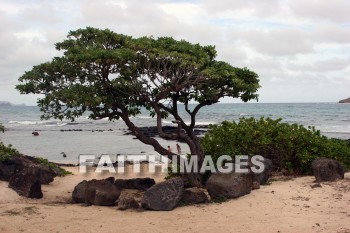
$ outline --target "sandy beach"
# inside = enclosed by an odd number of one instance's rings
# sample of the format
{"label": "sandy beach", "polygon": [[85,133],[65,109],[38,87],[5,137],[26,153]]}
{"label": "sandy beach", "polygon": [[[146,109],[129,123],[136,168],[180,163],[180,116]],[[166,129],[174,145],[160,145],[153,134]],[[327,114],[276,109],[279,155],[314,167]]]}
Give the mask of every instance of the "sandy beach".
{"label": "sandy beach", "polygon": [[[7,182],[0,181],[0,232],[136,232],[154,233],[159,232],[253,232],[329,232],[346,233],[350,232],[349,220],[350,216],[350,173],[346,174],[345,179],[332,183],[322,183],[322,188],[312,188],[314,177],[304,177],[278,181],[274,181],[269,185],[263,186],[258,190],[253,190],[251,194],[222,203],[214,203],[191,206],[179,207],[169,212],[119,210],[115,207],[89,206],[87,207],[80,204],[72,204],[71,194],[76,184],[85,179],[100,179],[108,177],[112,174],[98,174],[94,173],[80,174],[77,167],[67,167],[73,174],[66,177],[59,177],[51,184],[42,186],[44,197],[38,200],[21,197],[14,191],[7,187]],[[155,177],[146,174],[142,177],[152,177],[158,182],[162,181],[164,177],[160,175]],[[127,176],[118,174],[115,178],[124,178]],[[134,174],[127,177],[135,177],[140,175]]]}

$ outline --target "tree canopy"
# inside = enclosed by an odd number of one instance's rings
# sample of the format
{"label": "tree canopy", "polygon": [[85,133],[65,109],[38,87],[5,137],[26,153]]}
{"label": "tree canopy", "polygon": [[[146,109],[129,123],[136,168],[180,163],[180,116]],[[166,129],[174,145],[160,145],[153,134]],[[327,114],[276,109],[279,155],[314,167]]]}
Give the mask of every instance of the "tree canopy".
{"label": "tree canopy", "polygon": [[[20,84],[15,87],[23,94],[44,94],[44,97],[38,100],[38,105],[43,112],[43,118],[74,119],[80,116],[86,111],[91,111],[91,119],[98,119],[107,117],[111,120],[122,119],[139,140],[154,147],[156,151],[163,155],[171,155],[168,151],[159,144],[156,139],[147,137],[140,130],[129,118],[139,114],[142,108],[147,109],[152,117],[157,118],[157,128],[160,136],[167,139],[183,140],[189,145],[192,154],[203,155],[203,151],[198,139],[193,132],[196,122],[196,115],[202,107],[214,104],[224,97],[239,98],[246,101],[257,98],[257,92],[259,85],[258,75],[246,68],[236,68],[225,62],[215,60],[217,53],[214,46],[204,46],[168,37],[155,38],[151,37],[134,38],[130,36],[119,34],[107,29],[103,30],[90,27],[69,32],[66,40],[56,44],[56,49],[63,52],[62,56],[54,57],[51,61],[35,66],[19,78]],[[179,130],[177,134],[167,134],[162,131],[161,119],[173,115],[178,123]],[[178,111],[178,104],[183,104],[191,119],[190,123],[186,124]],[[190,108],[189,103],[196,103],[195,108]]]}

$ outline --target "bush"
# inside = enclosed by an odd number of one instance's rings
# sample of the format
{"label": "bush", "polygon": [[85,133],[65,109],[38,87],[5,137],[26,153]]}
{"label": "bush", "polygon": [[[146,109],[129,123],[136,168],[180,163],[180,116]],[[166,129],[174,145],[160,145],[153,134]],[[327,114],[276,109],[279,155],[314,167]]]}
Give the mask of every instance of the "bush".
{"label": "bush", "polygon": [[[20,153],[15,149],[11,147],[13,146],[11,144],[7,146],[2,143],[4,142],[0,141],[0,162],[8,160],[11,156],[18,154]],[[0,123],[0,131],[5,132],[5,130],[4,126]]]}
{"label": "bush", "polygon": [[238,123],[225,121],[220,125],[210,125],[208,132],[202,140],[202,144],[204,148],[206,155],[212,155],[214,160],[223,155],[261,155],[272,160],[276,170],[283,170],[295,175],[307,174],[311,174],[311,164],[314,159],[318,157],[325,157],[337,160],[343,164],[346,169],[350,169],[350,148],[346,141],[331,139],[321,135],[319,130],[312,127],[305,128],[303,125],[282,123],[280,119],[275,120],[268,118],[262,118],[258,119],[252,118],[242,118]]}
{"label": "bush", "polygon": [[7,161],[11,156],[19,154],[19,153],[16,149],[12,148],[12,145],[11,144],[7,146],[5,145],[0,141],[0,162]]}

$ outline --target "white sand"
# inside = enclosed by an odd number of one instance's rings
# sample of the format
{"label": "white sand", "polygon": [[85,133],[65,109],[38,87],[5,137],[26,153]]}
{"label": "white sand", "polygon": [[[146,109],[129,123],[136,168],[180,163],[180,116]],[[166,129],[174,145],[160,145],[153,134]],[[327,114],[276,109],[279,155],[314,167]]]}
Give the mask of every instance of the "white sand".
{"label": "white sand", "polygon": [[[79,204],[71,204],[71,194],[75,185],[82,180],[95,178],[99,179],[111,176],[110,174],[98,175],[92,173],[87,176],[79,173],[77,168],[66,168],[75,174],[62,178],[56,178],[54,182],[48,185],[43,185],[44,198],[38,200],[19,197],[17,193],[7,187],[7,182],[0,181],[0,232],[128,232],[132,233],[137,232],[151,233],[162,232],[245,232],[288,232],[292,233],[301,232],[327,232],[350,233],[350,173],[346,174],[346,179],[332,183],[323,183],[321,188],[311,188],[314,178],[309,176],[287,181],[276,181],[267,186],[263,186],[258,190],[254,190],[249,195],[220,204],[215,203],[181,207],[169,212],[141,211],[120,211],[115,207],[83,206]],[[161,181],[164,177],[158,176],[156,180]],[[125,178],[117,174],[116,178]]]}

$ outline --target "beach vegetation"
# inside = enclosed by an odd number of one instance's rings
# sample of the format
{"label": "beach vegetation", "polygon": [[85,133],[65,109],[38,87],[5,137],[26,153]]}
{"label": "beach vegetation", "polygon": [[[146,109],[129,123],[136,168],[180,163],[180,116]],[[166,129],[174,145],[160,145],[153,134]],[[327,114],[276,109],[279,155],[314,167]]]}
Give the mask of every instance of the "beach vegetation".
{"label": "beach vegetation", "polygon": [[[6,146],[0,139],[0,162],[7,161],[10,157],[19,153],[15,148],[13,148],[11,144],[10,144]],[[5,132],[5,130],[4,126],[0,123],[0,131]]]}
{"label": "beach vegetation", "polygon": [[[86,112],[90,113],[90,118],[96,120],[106,118],[112,121],[120,119],[124,121],[131,132],[142,142],[153,147],[155,151],[164,156],[171,158],[175,153],[160,144],[158,139],[145,134],[131,117],[141,114],[141,110],[147,109],[157,129],[159,137],[169,140],[183,141],[188,144],[191,154],[199,156],[199,167],[203,163],[204,153],[200,140],[194,133],[197,114],[203,107],[218,103],[222,97],[238,98],[245,102],[251,100],[257,100],[257,91],[259,87],[259,79],[257,74],[247,68],[240,68],[234,67],[227,62],[216,60],[217,53],[214,46],[195,44],[183,40],[179,40],[169,37],[142,37],[138,38],[116,33],[110,30],[89,27],[69,32],[67,39],[56,44],[56,49],[64,55],[55,57],[50,61],[34,66],[31,70],[26,72],[19,78],[20,84],[15,87],[23,94],[42,94],[38,101],[38,105],[43,113],[42,119],[54,118],[74,120]],[[162,119],[170,117],[177,128],[177,133],[167,133],[162,130]],[[178,105],[184,105],[189,122],[184,121],[185,117],[179,113]],[[200,175],[188,175],[194,185],[200,185]],[[194,102],[198,104],[189,105]]]}
{"label": "beach vegetation", "polygon": [[210,155],[215,159],[222,155],[259,155],[272,160],[274,167],[277,171],[282,171],[287,174],[298,175],[312,173],[311,164],[313,160],[319,157],[324,157],[336,160],[343,164],[346,169],[350,169],[350,148],[347,142],[341,140],[328,138],[324,136],[314,127],[306,127],[302,125],[284,123],[281,119],[259,118],[261,119],[249,118],[242,118],[237,122],[232,122],[226,121],[219,125],[211,125],[207,133],[201,141],[206,154]]}
{"label": "beach vegetation", "polygon": [[3,162],[9,160],[11,156],[17,155],[20,153],[14,148],[13,148],[11,144],[7,145],[7,146],[2,143],[4,142],[0,141],[0,162]]}
{"label": "beach vegetation", "polygon": [[38,162],[38,163],[46,166],[57,172],[57,175],[58,173],[60,177],[61,176],[71,175],[72,173],[64,169],[58,165],[54,163],[47,160],[47,159],[40,157],[38,157],[34,159]]}

